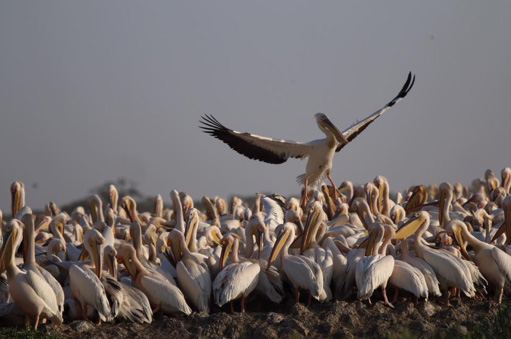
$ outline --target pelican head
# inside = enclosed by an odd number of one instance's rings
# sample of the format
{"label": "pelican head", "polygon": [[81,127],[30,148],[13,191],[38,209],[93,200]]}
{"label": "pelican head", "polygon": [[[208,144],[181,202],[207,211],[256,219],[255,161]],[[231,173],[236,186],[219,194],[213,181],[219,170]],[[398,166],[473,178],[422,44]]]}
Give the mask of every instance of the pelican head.
{"label": "pelican head", "polygon": [[174,229],[169,232],[166,239],[167,243],[168,248],[169,247],[170,251],[169,251],[173,259],[176,263],[181,260],[183,247],[187,247],[184,243],[185,241],[184,236],[182,232],[176,229]]}
{"label": "pelican head", "polygon": [[224,267],[230,253],[233,248],[236,239],[239,239],[239,236],[232,232],[228,232],[221,240],[220,243],[222,245],[222,249],[220,257],[219,266],[219,270],[221,271]]}
{"label": "pelican head", "polygon": [[11,191],[11,202],[12,218],[14,218],[19,211],[25,204],[25,191],[24,184],[20,181],[17,181],[13,182],[10,189]]}
{"label": "pelican head", "polygon": [[412,194],[409,199],[407,204],[405,207],[405,211],[408,213],[415,211],[418,209],[427,202],[428,195],[428,191],[425,185],[416,185],[412,190]]}
{"label": "pelican head", "polygon": [[450,183],[445,182],[441,184],[439,188],[440,192],[439,203],[439,212],[440,210],[439,219],[440,225],[443,225],[443,222],[446,216],[446,213],[448,213],[453,197],[453,187]]}
{"label": "pelican head", "polygon": [[163,210],[163,200],[161,195],[159,193],[155,198],[154,205],[154,209],[153,214],[158,217],[161,217]]}
{"label": "pelican head", "polygon": [[303,254],[304,250],[308,248],[312,240],[312,238],[316,236],[318,226],[323,220],[324,213],[322,207],[318,201],[314,202],[309,211],[306,222],[304,228],[304,234],[302,238],[302,241],[300,249],[300,254]]}
{"label": "pelican head", "polygon": [[109,187],[109,195],[108,193],[109,200],[109,204],[111,208],[115,211],[117,210],[118,199],[119,195],[115,185],[111,184]]}
{"label": "pelican head", "polygon": [[122,198],[122,202],[121,206],[122,208],[126,213],[131,222],[136,221],[138,221],[137,205],[135,200],[130,196],[125,196]]}
{"label": "pelican head", "polygon": [[194,208],[194,203],[192,198],[191,197],[191,196],[184,192],[180,192],[179,195],[181,199],[182,205],[183,214],[186,215],[190,210]]}
{"label": "pelican head", "polygon": [[253,237],[255,236],[256,242],[258,246],[258,257],[261,258],[263,245],[263,235],[266,230],[266,227],[264,221],[264,215],[260,212],[258,212],[253,215],[245,229],[250,232],[247,236],[247,240],[251,242]]}
{"label": "pelican head", "polygon": [[507,194],[511,192],[511,168],[507,167],[501,171],[501,177],[502,181],[501,183],[502,187],[506,190]]}
{"label": "pelican head", "polygon": [[398,240],[405,239],[413,234],[423,225],[427,222],[429,224],[430,217],[428,211],[421,211],[415,213],[412,217],[397,230],[392,239]]}
{"label": "pelican head", "polygon": [[346,144],[349,142],[343,134],[329,119],[326,114],[322,113],[316,113],[315,115],[316,121],[318,125],[322,132],[326,134],[328,138],[329,137],[331,136],[335,138],[338,143],[342,144]]}
{"label": "pelican head", "polygon": [[[271,266],[278,256],[281,251],[287,243],[289,243],[293,240],[295,233],[295,227],[293,223],[287,222],[279,226],[279,232],[268,261],[267,270],[269,270]],[[288,240],[291,238],[291,241]]]}
{"label": "pelican head", "polygon": [[188,246],[189,247],[193,237],[195,229],[199,226],[198,225],[200,219],[198,210],[194,208],[192,208],[188,213],[185,228],[185,235],[184,233],[186,246]]}
{"label": "pelican head", "polygon": [[2,246],[0,250],[0,274],[6,271],[10,264],[16,250],[21,243],[23,236],[23,228],[20,220],[13,219],[3,226],[3,234],[4,234]]}
{"label": "pelican head", "polygon": [[137,272],[134,265],[132,261],[137,259],[136,258],[136,253],[135,249],[132,245],[125,243],[120,246],[117,253],[117,262],[119,263],[123,263],[126,268],[131,276],[135,281],[137,274]]}
{"label": "pelican head", "polygon": [[92,257],[96,270],[96,274],[100,280],[102,276],[102,269],[103,259],[102,261],[103,254],[102,245],[104,244],[105,240],[101,234],[95,229],[89,229],[85,234],[83,239],[83,243],[85,248],[89,253]]}
{"label": "pelican head", "polygon": [[115,249],[112,245],[109,245],[105,246],[103,251],[106,268],[106,270],[110,272],[115,279],[117,278],[117,263],[116,259],[117,255],[117,251]]}
{"label": "pelican head", "polygon": [[453,235],[457,242],[460,247],[460,251],[463,256],[465,259],[473,261],[473,260],[468,253],[466,249],[466,244],[462,236],[462,232],[464,231],[468,232],[468,228],[467,227],[461,220],[454,219],[446,226],[446,230],[448,235]]}
{"label": "pelican head", "polygon": [[492,243],[504,233],[506,233],[506,243],[508,242],[511,237],[511,196],[509,195],[503,200],[502,204],[502,208],[504,211],[504,223],[500,228],[495,234],[492,239],[491,242]]}

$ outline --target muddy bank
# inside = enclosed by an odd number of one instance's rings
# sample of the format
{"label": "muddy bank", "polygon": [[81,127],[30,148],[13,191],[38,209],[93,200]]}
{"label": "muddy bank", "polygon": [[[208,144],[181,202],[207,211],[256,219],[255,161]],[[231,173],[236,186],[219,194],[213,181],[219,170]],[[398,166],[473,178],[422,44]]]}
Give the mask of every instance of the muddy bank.
{"label": "muddy bank", "polygon": [[446,307],[436,301],[414,303],[404,300],[396,303],[394,310],[377,301],[372,307],[367,302],[351,301],[336,301],[325,304],[314,304],[309,307],[290,300],[274,307],[266,306],[266,310],[261,309],[261,305],[247,303],[247,314],[230,313],[228,307],[214,310],[209,316],[195,313],[188,317],[175,317],[157,316],[152,324],[143,325],[124,322],[120,322],[103,324],[99,327],[83,321],[76,321],[65,324],[55,329],[48,328],[44,329],[47,333],[69,338],[110,338],[115,337],[138,338],[216,338],[220,337],[231,338],[295,338],[310,337],[314,338],[327,337],[399,337],[405,335],[416,337],[460,336],[470,333],[489,315],[496,315],[498,308],[496,304],[485,301],[465,300],[460,304],[453,302],[453,307]]}

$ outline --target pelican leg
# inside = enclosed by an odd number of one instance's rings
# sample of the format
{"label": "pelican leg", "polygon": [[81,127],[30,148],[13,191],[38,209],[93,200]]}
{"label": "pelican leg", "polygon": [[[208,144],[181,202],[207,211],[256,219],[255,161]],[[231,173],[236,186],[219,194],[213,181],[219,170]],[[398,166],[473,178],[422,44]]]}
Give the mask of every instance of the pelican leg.
{"label": "pelican leg", "polygon": [[295,297],[296,303],[299,303],[300,293],[300,292],[298,288],[295,288]]}
{"label": "pelican leg", "polygon": [[451,291],[447,290],[445,291],[444,292],[446,297],[445,304],[446,306],[451,307],[453,306],[450,303],[450,292]]}
{"label": "pelican leg", "polygon": [[85,321],[89,321],[87,314],[87,304],[83,304],[85,305],[82,305],[82,316]]}
{"label": "pelican leg", "polygon": [[37,330],[40,318],[40,314],[37,314],[35,319],[34,330]]}
{"label": "pelican leg", "polygon": [[312,299],[312,295],[310,291],[309,292],[308,297],[308,301],[307,306],[310,307],[311,305]]}
{"label": "pelican leg", "polygon": [[308,179],[307,177],[304,181],[304,189],[300,203],[300,207],[301,206],[304,211],[307,204],[308,200],[307,194],[308,192]]}
{"label": "pelican leg", "polygon": [[331,177],[330,172],[326,172],[328,173],[326,175],[331,184],[334,191],[334,200],[338,198],[340,198],[340,194],[334,183],[332,178]]}
{"label": "pelican leg", "polygon": [[152,312],[154,316],[160,309],[161,305],[158,304],[152,311]]}
{"label": "pelican leg", "polygon": [[386,292],[386,288],[384,288],[382,287],[383,296],[384,298],[385,304],[392,308],[394,308],[394,307],[388,300]]}
{"label": "pelican leg", "polygon": [[502,299],[504,291],[504,285],[499,288],[498,294],[495,295],[496,298],[495,298],[499,305],[502,303]]}
{"label": "pelican leg", "polygon": [[399,292],[397,287],[394,287],[394,293],[392,301],[392,303],[395,303],[396,302],[398,298]]}
{"label": "pelican leg", "polygon": [[27,328],[28,327],[30,326],[30,316],[27,312],[25,315],[25,320]]}
{"label": "pelican leg", "polygon": [[244,313],[245,313],[245,296],[242,296],[241,299],[241,312]]}
{"label": "pelican leg", "polygon": [[231,299],[230,304],[231,313],[234,313],[234,309],[233,302]]}

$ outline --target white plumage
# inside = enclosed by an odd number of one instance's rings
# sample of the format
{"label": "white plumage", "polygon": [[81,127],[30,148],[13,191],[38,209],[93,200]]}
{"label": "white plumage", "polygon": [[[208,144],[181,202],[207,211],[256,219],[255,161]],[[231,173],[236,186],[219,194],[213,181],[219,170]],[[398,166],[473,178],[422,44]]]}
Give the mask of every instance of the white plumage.
{"label": "white plumage", "polygon": [[217,305],[221,306],[230,301],[243,297],[247,297],[257,286],[261,269],[259,264],[247,261],[248,262],[235,263],[228,265],[218,274],[213,283],[213,290],[214,300]]}

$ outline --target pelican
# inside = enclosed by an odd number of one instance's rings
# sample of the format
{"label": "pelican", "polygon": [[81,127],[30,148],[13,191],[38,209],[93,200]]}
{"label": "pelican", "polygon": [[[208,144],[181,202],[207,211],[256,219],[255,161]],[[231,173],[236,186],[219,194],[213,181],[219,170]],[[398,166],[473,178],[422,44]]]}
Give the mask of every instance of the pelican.
{"label": "pelican", "polygon": [[316,241],[316,237],[320,228],[324,226],[323,222],[325,214],[320,203],[315,201],[309,211],[304,229],[300,250],[300,254],[304,255],[315,261],[320,267],[323,273],[324,282],[323,283],[323,287],[326,293],[320,301],[327,301],[331,300],[332,296],[330,285],[333,275],[333,255],[330,249],[323,249]]}
{"label": "pelican", "polygon": [[[387,282],[391,276],[394,269],[394,257],[385,255],[387,245],[391,241],[390,237],[384,237],[385,234],[383,225],[378,223],[371,224],[371,232],[366,249],[365,256],[358,261],[355,271],[356,284],[358,289],[357,299],[368,299],[370,305],[372,304],[370,299],[374,291],[381,286],[385,304],[393,308],[395,307],[388,301],[386,293]],[[378,245],[383,238],[384,240],[382,247]]]}
{"label": "pelican", "polygon": [[211,276],[207,265],[204,260],[206,257],[198,253],[192,253],[186,245],[184,235],[175,228],[169,234],[167,238],[167,242],[173,253],[175,258],[179,260],[176,266],[177,278],[179,284],[185,295],[197,308],[201,312],[209,313],[209,307],[211,291]]}
{"label": "pelican", "polygon": [[495,286],[496,290],[495,297],[499,304],[502,302],[502,298],[505,286],[509,289],[511,281],[511,256],[506,253],[495,246],[479,240],[472,235],[468,230],[467,226],[462,221],[454,219],[450,221],[446,228],[448,232],[453,233],[461,247],[462,254],[467,258],[472,260],[466,251],[464,239],[474,249],[475,255],[474,259],[481,272],[486,279]]}
{"label": "pelican", "polygon": [[305,289],[309,291],[311,296],[319,301],[326,293],[323,287],[323,274],[319,265],[309,258],[302,255],[289,255],[288,251],[291,244],[295,239],[295,227],[293,223],[287,222],[280,227],[280,232],[276,241],[269,259],[267,269],[269,269],[276,259],[281,251],[282,252],[281,261],[281,266],[283,271],[291,282],[295,290],[296,302],[299,302],[300,293],[300,289]]}
{"label": "pelican", "polygon": [[115,297],[119,303],[118,316],[131,322],[146,323],[152,323],[152,311],[150,303],[148,299],[143,292],[136,288],[123,283],[119,283],[116,281],[117,277],[117,252],[112,245],[106,245],[104,248],[104,260],[107,271],[111,276],[110,283],[113,278],[114,282],[111,286],[110,291]]}
{"label": "pelican", "polygon": [[153,314],[161,309],[165,313],[171,314],[178,313],[183,313],[187,315],[191,314],[191,309],[186,303],[183,293],[176,286],[172,285],[169,281],[151,273],[143,266],[137,256],[134,248],[130,245],[126,244],[122,244],[118,250],[118,259],[123,262],[135,282],[136,287],[140,289],[148,298],[152,306],[154,306]]}
{"label": "pelican", "polygon": [[[62,287],[56,279],[47,271],[39,266],[36,262],[35,256],[34,221],[32,214],[26,214],[21,217],[21,222],[25,225],[24,230],[24,268],[27,272],[31,271],[43,278],[52,289],[55,295],[57,302],[59,312],[62,313],[65,299]],[[61,243],[60,245],[65,249],[65,245]],[[60,238],[59,241],[63,241]]]}
{"label": "pelican", "polygon": [[430,216],[428,212],[424,211],[420,211],[398,230],[398,234],[415,229],[414,243],[417,256],[426,261],[434,270],[440,282],[441,288],[445,292],[446,300],[446,304],[449,305],[449,298],[448,287],[456,287],[463,291],[468,297],[473,297],[476,292],[473,279],[467,266],[463,265],[462,260],[456,257],[448,251],[440,249],[434,249],[427,246],[423,243],[422,237],[424,233],[429,226],[430,222]]}
{"label": "pelican", "polygon": [[415,79],[410,72],[404,85],[396,97],[379,110],[342,132],[333,124],[325,114],[321,113],[315,114],[316,121],[321,131],[325,134],[326,138],[303,143],[293,141],[273,139],[252,134],[235,131],[226,127],[212,116],[206,115],[202,117],[200,129],[229,145],[232,149],[245,156],[252,159],[274,164],[284,163],[289,158],[308,159],[305,173],[297,177],[297,182],[304,185],[304,193],[302,197],[302,206],[306,204],[308,186],[315,187],[326,176],[334,188],[336,187],[330,175],[334,153],[339,151],[363,131],[371,123],[407,95],[414,83]]}
{"label": "pelican", "polygon": [[16,218],[16,219],[20,220],[23,215],[27,213],[32,213],[31,208],[25,205],[25,187],[23,183],[24,182],[16,181],[11,184],[11,204],[12,218]]}
{"label": "pelican", "polygon": [[[222,240],[223,247],[220,259],[220,271],[213,283],[213,292],[215,303],[220,307],[229,301],[231,306],[231,312],[233,312],[233,301],[241,297],[241,312],[245,313],[245,299],[256,287],[258,283],[261,268],[258,262],[244,261],[240,261],[238,256],[239,242],[239,237],[232,233],[228,233]],[[231,259],[231,264],[225,267],[224,266],[230,251],[232,252]]]}
{"label": "pelican", "polygon": [[48,319],[58,326],[62,323],[62,315],[58,309],[57,300],[55,294],[48,283],[39,275],[30,270],[25,272],[19,269],[15,264],[15,255],[21,243],[23,236],[22,226],[18,220],[11,220],[6,226],[3,244],[1,250],[0,273],[6,271],[10,294],[19,307],[25,312],[27,321],[34,315],[35,321],[34,328],[37,329],[41,316]]}
{"label": "pelican", "polygon": [[425,279],[426,284],[428,289],[428,295],[441,296],[441,293],[439,287],[439,283],[436,275],[432,267],[425,261],[419,257],[411,256],[408,249],[408,245],[407,240],[402,240],[401,245],[401,260],[408,263],[421,271]]}
{"label": "pelican", "polygon": [[83,242],[84,247],[92,257],[96,273],[95,275],[87,266],[72,265],[69,271],[70,285],[74,296],[80,303],[82,307],[82,315],[84,320],[88,320],[87,311],[89,305],[98,312],[99,319],[98,324],[102,321],[107,321],[111,320],[111,308],[103,285],[101,281],[102,275],[103,256],[102,247],[104,243],[104,239],[100,233],[94,229],[87,231],[84,237]]}

